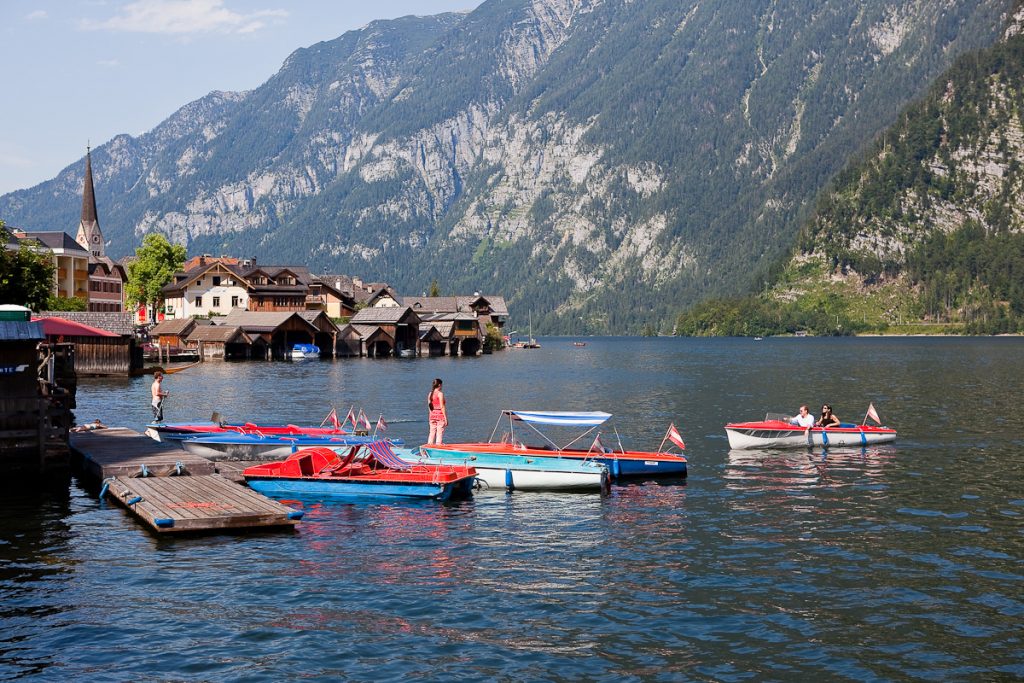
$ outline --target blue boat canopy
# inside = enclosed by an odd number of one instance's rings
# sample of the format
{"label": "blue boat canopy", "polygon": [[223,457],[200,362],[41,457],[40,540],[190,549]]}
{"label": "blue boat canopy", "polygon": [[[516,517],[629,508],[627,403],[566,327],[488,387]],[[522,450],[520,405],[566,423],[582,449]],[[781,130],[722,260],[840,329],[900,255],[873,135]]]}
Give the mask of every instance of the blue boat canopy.
{"label": "blue boat canopy", "polygon": [[510,410],[504,412],[513,418],[527,423],[577,427],[592,427],[602,424],[612,417],[611,414],[599,411],[585,412],[550,411],[541,412]]}

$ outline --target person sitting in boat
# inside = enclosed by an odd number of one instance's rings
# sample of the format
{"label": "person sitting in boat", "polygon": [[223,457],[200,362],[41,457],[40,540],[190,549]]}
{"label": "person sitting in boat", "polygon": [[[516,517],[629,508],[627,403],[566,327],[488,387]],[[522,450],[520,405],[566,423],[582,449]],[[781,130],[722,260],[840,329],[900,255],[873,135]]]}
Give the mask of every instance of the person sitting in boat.
{"label": "person sitting in boat", "polygon": [[789,419],[789,423],[803,427],[807,429],[815,425],[815,419],[809,412],[809,407],[806,405],[801,405],[797,415]]}
{"label": "person sitting in boat", "polygon": [[827,404],[823,404],[821,416],[814,425],[825,428],[830,427],[836,427],[840,426],[841,422],[833,413],[831,405]]}

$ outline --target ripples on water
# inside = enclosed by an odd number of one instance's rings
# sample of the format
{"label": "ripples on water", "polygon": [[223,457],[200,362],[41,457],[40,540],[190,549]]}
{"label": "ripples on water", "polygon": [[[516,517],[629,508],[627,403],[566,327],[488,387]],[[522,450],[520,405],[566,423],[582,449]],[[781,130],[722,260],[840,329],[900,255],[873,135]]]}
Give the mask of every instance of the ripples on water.
{"label": "ripples on water", "polygon": [[[55,492],[6,494],[0,501],[0,677],[85,680],[486,679],[716,680],[809,678],[872,679],[988,679],[1024,677],[1020,622],[1024,616],[1022,340],[605,340],[577,349],[565,340],[546,340],[539,351],[513,351],[481,359],[210,364],[168,378],[170,419],[207,417],[215,408],[231,418],[257,416],[295,422],[318,422],[331,402],[343,411],[352,403],[391,418],[391,434],[416,442],[425,436],[424,405],[431,377],[443,376],[452,414],[451,440],[486,438],[501,407],[604,409],[614,412],[626,446],[654,447],[670,420],[679,425],[689,445],[690,480],[615,486],[610,496],[487,493],[457,505],[308,503],[299,532],[156,539],[78,479]],[[864,450],[729,451],[723,423],[828,400],[843,419],[858,421],[870,400],[901,435],[896,445]],[[78,417],[140,428],[147,417],[146,380],[87,380],[80,385]]]}

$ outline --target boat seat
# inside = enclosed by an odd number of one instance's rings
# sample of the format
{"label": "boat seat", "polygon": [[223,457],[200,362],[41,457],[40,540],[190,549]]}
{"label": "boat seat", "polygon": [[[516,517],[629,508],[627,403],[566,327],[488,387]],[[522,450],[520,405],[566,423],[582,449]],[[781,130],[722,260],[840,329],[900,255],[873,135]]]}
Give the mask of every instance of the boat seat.
{"label": "boat seat", "polygon": [[297,459],[300,475],[304,477],[312,477],[315,473],[313,469],[312,457],[309,454],[305,454]]}

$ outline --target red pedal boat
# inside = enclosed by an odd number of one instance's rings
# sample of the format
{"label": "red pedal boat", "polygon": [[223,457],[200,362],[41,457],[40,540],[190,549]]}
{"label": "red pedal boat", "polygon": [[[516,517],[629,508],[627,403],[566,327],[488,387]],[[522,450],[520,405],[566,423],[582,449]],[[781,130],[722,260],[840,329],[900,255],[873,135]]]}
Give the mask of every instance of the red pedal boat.
{"label": "red pedal boat", "polygon": [[243,476],[251,488],[264,494],[277,497],[352,498],[394,497],[445,500],[471,497],[476,475],[475,468],[462,465],[430,465],[406,462],[397,456],[385,440],[338,449],[316,447],[299,450],[283,461],[257,465],[243,470]]}

